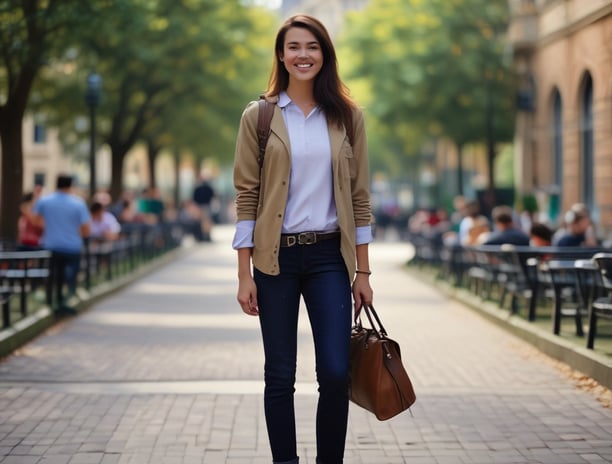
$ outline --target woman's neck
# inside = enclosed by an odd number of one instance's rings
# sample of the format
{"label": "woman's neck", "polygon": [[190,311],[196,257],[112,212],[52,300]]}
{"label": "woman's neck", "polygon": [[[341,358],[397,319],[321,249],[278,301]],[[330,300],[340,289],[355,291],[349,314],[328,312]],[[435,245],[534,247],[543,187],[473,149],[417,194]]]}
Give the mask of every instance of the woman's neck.
{"label": "woman's neck", "polygon": [[314,96],[313,84],[311,81],[301,82],[290,82],[286,92],[293,102],[297,103],[311,103],[315,101]]}
{"label": "woman's neck", "polygon": [[286,92],[292,102],[299,106],[301,108],[305,115],[308,115],[316,105],[316,102],[314,97],[313,86],[311,82],[303,82],[305,83],[290,84]]}

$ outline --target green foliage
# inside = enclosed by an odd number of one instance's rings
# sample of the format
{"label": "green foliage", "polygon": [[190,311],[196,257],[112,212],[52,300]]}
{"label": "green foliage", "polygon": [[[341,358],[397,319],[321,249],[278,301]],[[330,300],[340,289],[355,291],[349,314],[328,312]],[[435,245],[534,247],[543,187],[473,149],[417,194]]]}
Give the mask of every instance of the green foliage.
{"label": "green foliage", "polygon": [[497,157],[495,163],[495,171],[496,185],[499,187],[514,187],[514,153],[512,145],[508,144],[504,144]]}
{"label": "green foliage", "polygon": [[448,136],[458,144],[484,141],[493,138],[496,143],[511,139],[513,129],[514,75],[505,62],[503,37],[508,21],[507,1],[503,0],[373,0],[365,10],[350,15],[341,47],[350,51],[349,76],[354,79],[369,81],[369,99],[366,103],[373,117],[386,127],[390,145],[401,143],[406,154],[416,153],[425,142],[433,137]]}
{"label": "green foliage", "polygon": [[228,160],[233,154],[235,131],[241,113],[248,100],[255,99],[264,87],[269,65],[262,59],[271,55],[273,15],[262,10],[244,7],[238,0],[120,0],[105,2],[100,1],[102,24],[75,38],[73,53],[60,59],[39,88],[41,106],[52,115],[54,122],[62,128],[64,142],[76,148],[89,129],[85,127],[81,134],[75,128],[75,116],[87,114],[83,99],[86,76],[93,69],[103,77],[104,96],[98,113],[101,120],[98,125],[102,140],[111,147],[113,159],[113,193],[117,194],[120,189],[122,162],[127,151],[140,140],[145,139],[159,148],[187,150],[199,157],[211,157]]}
{"label": "green foliage", "polygon": [[67,49],[73,38],[87,27],[96,26],[96,16],[93,8],[94,2],[68,2],[60,0],[3,0],[0,4],[0,82],[0,140],[2,147],[2,179],[0,197],[0,235],[9,238],[15,238],[20,205],[14,200],[22,194],[23,173],[22,121],[33,86],[42,68]]}

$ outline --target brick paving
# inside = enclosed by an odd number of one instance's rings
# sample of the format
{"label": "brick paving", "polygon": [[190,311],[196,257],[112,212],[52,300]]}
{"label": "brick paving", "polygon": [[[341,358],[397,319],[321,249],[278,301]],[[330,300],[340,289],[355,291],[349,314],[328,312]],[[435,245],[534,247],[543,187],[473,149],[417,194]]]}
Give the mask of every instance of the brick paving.
{"label": "brick paving", "polygon": [[[194,247],[182,258],[99,302],[90,310],[51,329],[0,364],[0,464],[183,464],[199,463],[256,464],[271,463],[262,408],[262,353],[257,320],[243,315],[235,302],[235,256],[229,245],[231,229],[224,227],[216,228],[213,243]],[[401,268],[410,251],[407,244],[382,242],[371,245],[375,304],[391,336],[400,342],[405,362],[419,396],[412,410],[384,423],[351,404],[345,464],[468,464],[599,463],[612,462],[612,410],[601,405],[592,393],[576,388],[572,380],[547,357],[432,288],[414,279]],[[296,402],[300,462],[315,463],[314,414],[316,398],[312,344],[305,316],[301,319]]]}

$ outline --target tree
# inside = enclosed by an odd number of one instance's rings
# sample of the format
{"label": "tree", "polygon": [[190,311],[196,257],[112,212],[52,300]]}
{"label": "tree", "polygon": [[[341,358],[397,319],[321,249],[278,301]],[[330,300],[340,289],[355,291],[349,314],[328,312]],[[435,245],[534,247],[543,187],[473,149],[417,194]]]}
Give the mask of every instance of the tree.
{"label": "tree", "polygon": [[260,35],[265,37],[264,25],[271,25],[271,16],[245,7],[237,0],[171,0],[133,1],[107,11],[103,32],[95,31],[85,36],[74,61],[77,71],[71,76],[50,76],[49,88],[55,89],[44,99],[46,107],[55,114],[54,121],[63,127],[62,138],[67,142],[74,134],[74,116],[83,112],[83,102],[70,96],[82,94],[82,83],[88,70],[94,67],[104,79],[104,99],[100,110],[99,139],[108,145],[112,153],[112,197],[118,197],[122,189],[123,167],[125,156],[138,141],[146,141],[152,148],[152,160],[163,147],[180,150],[188,147],[199,156],[227,156],[232,150],[237,121],[248,97],[255,98],[257,93],[251,78],[261,75]]}
{"label": "tree", "polygon": [[[269,67],[266,58],[272,58],[272,37],[269,31],[273,30],[274,17],[267,11],[251,7],[243,10],[239,16],[234,8],[220,13],[228,17],[222,21],[223,28],[215,40],[222,40],[222,45],[215,42],[206,45],[219,51],[225,61],[215,60],[214,69],[207,69],[208,74],[215,73],[215,79],[206,79],[204,74],[199,71],[194,74],[193,92],[177,95],[170,104],[164,106],[156,118],[150,118],[143,129],[142,137],[147,141],[151,182],[155,183],[155,160],[164,148],[173,154],[178,169],[178,153],[187,153],[198,161],[208,157],[221,162],[229,162],[233,153],[236,130],[240,115],[248,101],[256,98],[263,90]],[[178,173],[174,173],[176,181],[174,199],[178,205]],[[210,65],[210,60],[203,60],[205,66]],[[191,14],[188,19],[193,20]]]}
{"label": "tree", "polygon": [[493,167],[496,143],[510,139],[513,131],[514,74],[504,61],[502,33],[508,22],[507,2],[500,0],[374,0],[365,11],[351,15],[345,44],[352,49],[352,76],[370,80],[372,92],[376,97],[369,105],[372,113],[388,130],[392,138],[399,139],[407,148],[404,153],[416,153],[415,146],[420,146],[432,137],[448,136],[460,147],[471,142],[486,142],[489,155],[489,188],[494,187]]}
{"label": "tree", "polygon": [[23,167],[22,122],[33,86],[42,68],[49,63],[54,56],[59,56],[70,44],[75,34],[82,30],[83,23],[95,28],[97,22],[99,2],[67,2],[59,0],[4,0],[0,5],[0,98],[2,102],[0,106],[0,140],[2,152],[0,203],[0,235],[9,239],[15,239],[17,234],[17,222],[19,215],[19,201],[23,187]]}

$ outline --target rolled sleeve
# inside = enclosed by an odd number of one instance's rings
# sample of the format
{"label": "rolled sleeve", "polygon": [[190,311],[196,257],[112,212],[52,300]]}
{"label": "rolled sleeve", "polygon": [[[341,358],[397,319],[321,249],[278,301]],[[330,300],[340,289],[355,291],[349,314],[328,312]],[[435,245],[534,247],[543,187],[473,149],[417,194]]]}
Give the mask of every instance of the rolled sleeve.
{"label": "rolled sleeve", "polygon": [[373,241],[372,229],[370,225],[366,226],[356,227],[356,245],[368,244]]}
{"label": "rolled sleeve", "polygon": [[255,224],[255,220],[245,220],[236,222],[236,227],[234,236],[232,244],[232,248],[236,250],[242,248],[250,248],[254,247],[253,235]]}

